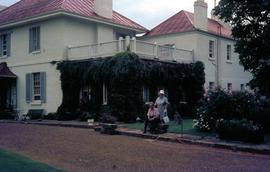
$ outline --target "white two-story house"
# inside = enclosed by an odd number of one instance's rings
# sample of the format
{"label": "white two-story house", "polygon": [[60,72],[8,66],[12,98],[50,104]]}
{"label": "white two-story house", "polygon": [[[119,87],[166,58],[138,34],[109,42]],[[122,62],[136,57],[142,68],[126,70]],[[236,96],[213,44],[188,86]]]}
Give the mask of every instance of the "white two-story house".
{"label": "white two-story house", "polygon": [[[101,52],[106,52],[106,49],[117,47],[118,43],[112,41],[124,36],[133,37],[137,34],[146,32],[145,28],[120,14],[112,10],[112,0],[22,0],[0,12],[0,101],[2,109],[11,107],[16,108],[21,114],[26,113],[30,109],[44,109],[46,113],[55,112],[62,101],[62,95],[60,79],[60,75],[55,62],[70,59],[69,54],[75,49],[82,46],[87,47],[94,47],[95,51],[87,48],[87,52],[92,52],[93,56],[100,57]],[[84,54],[84,50],[79,49],[79,54]],[[79,58],[90,58],[89,54],[85,57],[79,56]],[[101,44],[106,42],[110,42],[107,44]],[[78,57],[76,54],[73,59]]]}
{"label": "white two-story house", "polygon": [[244,71],[244,69],[239,63],[239,55],[234,50],[234,46],[236,42],[231,35],[231,30],[229,25],[221,21],[217,17],[213,16],[210,20],[207,16],[207,12],[208,4],[203,0],[197,0],[194,4],[194,14],[183,10],[171,17],[154,28],[147,33],[141,39],[145,41],[155,43],[174,48],[175,47],[193,51],[195,60],[202,61],[205,65],[206,80],[205,87],[211,89],[218,86],[226,90],[241,90],[246,89],[246,85],[250,82],[252,75],[248,72]]}
{"label": "white two-story house", "polygon": [[[108,57],[125,50],[129,49],[144,58],[174,62],[187,63],[201,61],[205,64],[206,82],[205,87],[217,85],[230,89],[241,90],[250,79],[250,74],[244,71],[239,64],[238,55],[233,51],[235,42],[230,35],[230,31],[217,21],[207,18],[207,4],[201,0],[195,1],[195,14],[182,11],[150,31],[131,20],[112,10],[112,0],[22,0],[0,12],[0,110],[12,108],[17,110],[21,114],[25,114],[31,109],[43,109],[45,113],[56,112],[62,101],[62,96],[60,73],[57,69],[57,63],[66,60],[86,60],[91,58]],[[136,34],[147,33],[141,38],[136,40]]]}

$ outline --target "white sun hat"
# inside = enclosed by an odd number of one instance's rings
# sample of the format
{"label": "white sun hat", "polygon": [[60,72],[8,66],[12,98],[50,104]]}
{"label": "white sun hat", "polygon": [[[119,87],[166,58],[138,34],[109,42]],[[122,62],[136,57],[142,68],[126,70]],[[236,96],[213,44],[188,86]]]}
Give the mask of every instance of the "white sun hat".
{"label": "white sun hat", "polygon": [[160,89],[159,94],[165,94],[164,91],[165,90],[161,90]]}

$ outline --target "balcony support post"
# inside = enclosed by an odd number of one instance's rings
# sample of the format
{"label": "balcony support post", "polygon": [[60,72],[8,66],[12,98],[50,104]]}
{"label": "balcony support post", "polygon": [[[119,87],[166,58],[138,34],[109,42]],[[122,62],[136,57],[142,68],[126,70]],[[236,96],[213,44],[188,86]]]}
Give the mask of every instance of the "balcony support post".
{"label": "balcony support post", "polygon": [[136,43],[137,45],[136,41],[136,37],[133,37],[132,39],[133,45],[133,49],[132,50],[135,54],[137,51]]}
{"label": "balcony support post", "polygon": [[125,51],[129,51],[130,49],[130,36],[126,36],[125,39]]}

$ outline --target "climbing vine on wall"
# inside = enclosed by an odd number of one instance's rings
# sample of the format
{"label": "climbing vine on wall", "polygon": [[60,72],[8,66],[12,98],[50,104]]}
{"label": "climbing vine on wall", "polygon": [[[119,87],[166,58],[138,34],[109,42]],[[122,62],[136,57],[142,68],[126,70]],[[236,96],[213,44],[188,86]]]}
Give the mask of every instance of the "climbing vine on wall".
{"label": "climbing vine on wall", "polygon": [[108,88],[108,102],[107,109],[121,121],[129,122],[134,121],[136,117],[144,115],[143,91],[143,87],[148,87],[150,91],[150,100],[154,101],[157,95],[158,88],[166,88],[168,91],[169,100],[174,110],[177,110],[180,101],[186,100],[191,108],[195,106],[204,93],[204,88],[203,86],[205,81],[204,66],[201,62],[198,62],[190,64],[184,64],[168,62],[163,62],[155,60],[144,60],[139,58],[136,54],[129,52],[123,52],[112,57],[103,59],[101,58],[84,61],[64,61],[58,64],[58,69],[61,73],[61,78],[63,94],[63,98],[62,105],[58,108],[58,113],[75,118],[74,114],[78,111],[80,91],[83,86],[88,85],[91,87],[91,100],[88,107],[88,111],[98,113],[104,108],[102,104],[102,85],[105,84]]}

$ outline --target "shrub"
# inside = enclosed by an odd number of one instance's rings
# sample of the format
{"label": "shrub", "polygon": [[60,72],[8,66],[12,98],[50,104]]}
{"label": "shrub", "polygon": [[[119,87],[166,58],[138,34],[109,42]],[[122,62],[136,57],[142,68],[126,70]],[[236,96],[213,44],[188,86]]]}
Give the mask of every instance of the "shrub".
{"label": "shrub", "polygon": [[256,97],[255,95],[248,92],[241,92],[237,91],[232,93],[228,93],[224,91],[219,89],[220,90],[210,91],[202,100],[200,106],[198,106],[196,113],[197,119],[194,126],[200,130],[205,131],[210,131],[214,130],[216,126],[215,127],[216,120],[221,119],[230,120],[235,119],[239,120],[246,119],[251,120],[260,125],[264,128],[268,128],[269,124],[270,115],[268,115],[267,107],[269,107],[268,101],[264,102]]}
{"label": "shrub", "polygon": [[56,120],[57,118],[57,114],[55,113],[48,113],[48,114],[43,116],[43,119],[48,120]]}
{"label": "shrub", "polygon": [[216,130],[220,137],[220,138],[224,139],[240,141],[248,142],[253,143],[260,143],[264,142],[264,136],[261,128],[257,125],[252,122],[245,119],[241,120],[229,120],[219,119],[221,120],[217,120],[217,123]]}
{"label": "shrub", "polygon": [[117,120],[115,117],[110,114],[103,114],[101,120],[102,123],[107,123],[114,124]]}
{"label": "shrub", "polygon": [[15,117],[12,113],[8,112],[1,112],[0,115],[0,120],[7,119],[14,119]]}

